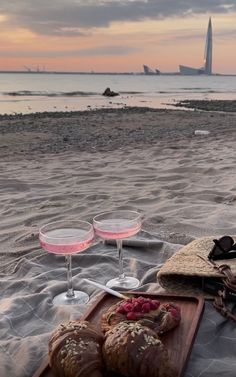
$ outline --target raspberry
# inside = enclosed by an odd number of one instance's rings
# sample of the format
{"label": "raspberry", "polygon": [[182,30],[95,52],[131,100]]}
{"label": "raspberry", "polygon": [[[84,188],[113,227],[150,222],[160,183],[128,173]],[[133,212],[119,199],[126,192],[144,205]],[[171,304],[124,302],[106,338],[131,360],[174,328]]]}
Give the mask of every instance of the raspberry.
{"label": "raspberry", "polygon": [[135,320],[133,321],[137,320],[137,318],[136,313],[132,312],[128,312],[130,313],[127,313],[126,318],[129,320]]}
{"label": "raspberry", "polygon": [[136,312],[141,312],[142,308],[142,305],[140,303],[136,302],[135,302],[133,306],[133,311]]}
{"label": "raspberry", "polygon": [[180,312],[175,308],[171,308],[169,311],[171,314],[175,319],[179,319],[180,315]]}
{"label": "raspberry", "polygon": [[116,312],[121,314],[125,314],[126,312],[122,305],[121,305],[116,308]]}
{"label": "raspberry", "polygon": [[131,312],[133,308],[133,305],[130,303],[127,303],[123,304],[123,307],[126,313]]}
{"label": "raspberry", "polygon": [[153,300],[150,302],[151,310],[155,310],[159,308],[160,304],[160,301],[156,300]]}
{"label": "raspberry", "polygon": [[145,303],[145,298],[141,296],[137,298],[136,301],[141,304]]}
{"label": "raspberry", "polygon": [[141,309],[142,313],[146,313],[150,312],[151,309],[150,304],[151,303],[144,303],[142,306],[142,311]]}

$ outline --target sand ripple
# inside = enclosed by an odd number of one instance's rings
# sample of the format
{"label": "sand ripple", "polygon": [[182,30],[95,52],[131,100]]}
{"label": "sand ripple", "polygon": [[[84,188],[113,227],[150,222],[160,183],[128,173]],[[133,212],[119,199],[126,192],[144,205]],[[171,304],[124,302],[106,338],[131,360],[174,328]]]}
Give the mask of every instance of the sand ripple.
{"label": "sand ripple", "polygon": [[[46,222],[66,218],[82,219],[92,221],[93,216],[103,211],[119,208],[135,209],[142,212],[145,219],[143,228],[152,231],[160,237],[179,243],[186,243],[199,236],[213,234],[236,234],[236,166],[234,119],[225,118],[223,125],[224,132],[215,135],[212,131],[208,137],[183,136],[196,121],[196,115],[192,113],[184,114],[183,123],[185,124],[182,137],[177,133],[175,139],[164,138],[156,139],[155,143],[140,142],[129,145],[119,142],[119,147],[112,150],[80,151],[73,148],[55,153],[51,151],[42,155],[41,151],[20,153],[15,150],[15,136],[13,148],[8,144],[9,153],[3,154],[0,169],[1,214],[0,249],[2,260],[23,253],[24,249],[30,250],[34,253],[40,252],[37,237],[38,228]],[[175,131],[171,125],[174,115],[167,112],[157,113],[156,124],[162,121]],[[132,123],[132,116],[123,117],[118,126],[109,123],[109,127],[113,127],[118,132]],[[135,114],[133,120],[137,122],[136,127],[145,127],[148,115],[139,113],[137,118]],[[215,126],[218,130],[224,117],[214,114]],[[97,114],[91,114],[92,125]],[[108,127],[104,114],[103,116],[104,127]],[[110,120],[119,114],[114,112]],[[89,115],[86,115],[89,123]]]}

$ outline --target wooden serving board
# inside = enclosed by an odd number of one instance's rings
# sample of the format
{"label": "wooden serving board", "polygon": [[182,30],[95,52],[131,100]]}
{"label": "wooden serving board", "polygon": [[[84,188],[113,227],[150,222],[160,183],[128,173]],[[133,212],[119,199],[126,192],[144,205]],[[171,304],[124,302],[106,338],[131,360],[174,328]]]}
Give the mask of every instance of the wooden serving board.
{"label": "wooden serving board", "polygon": [[[175,377],[182,377],[196,336],[200,322],[204,307],[204,300],[202,297],[182,296],[177,295],[157,294],[145,292],[127,292],[127,294],[131,294],[134,296],[142,296],[157,299],[162,302],[172,302],[178,305],[181,310],[181,320],[180,325],[171,331],[164,334],[161,338],[168,350],[171,363],[175,366],[178,373]],[[89,321],[99,327],[101,315],[105,312],[107,308],[116,303],[119,299],[104,292],[81,319]],[[35,373],[32,377],[54,377],[48,364],[48,360],[46,360]]]}

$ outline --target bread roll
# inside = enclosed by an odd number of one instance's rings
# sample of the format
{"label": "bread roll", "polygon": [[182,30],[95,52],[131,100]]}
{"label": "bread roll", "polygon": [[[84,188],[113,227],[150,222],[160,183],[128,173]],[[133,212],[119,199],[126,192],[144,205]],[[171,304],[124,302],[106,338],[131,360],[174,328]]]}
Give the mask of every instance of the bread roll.
{"label": "bread roll", "polygon": [[117,373],[127,377],[176,377],[175,370],[171,367],[167,351],[162,342],[154,331],[136,322],[130,322],[123,321],[115,326],[105,334],[105,341],[103,345],[103,357],[107,370],[113,373]]}
{"label": "bread roll", "polygon": [[102,361],[102,346],[104,338],[96,329],[86,321],[72,321],[66,324],[61,324],[53,333],[49,341],[49,364],[55,377],[102,377],[103,362]]}

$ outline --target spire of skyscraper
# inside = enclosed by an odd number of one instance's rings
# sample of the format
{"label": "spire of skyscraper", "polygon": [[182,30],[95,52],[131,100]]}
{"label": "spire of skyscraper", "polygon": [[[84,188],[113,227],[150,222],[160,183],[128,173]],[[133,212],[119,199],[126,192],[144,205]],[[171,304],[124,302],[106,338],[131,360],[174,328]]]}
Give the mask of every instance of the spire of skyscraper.
{"label": "spire of skyscraper", "polygon": [[209,20],[207,32],[205,49],[204,62],[205,74],[212,74],[212,27],[211,18],[210,16]]}
{"label": "spire of skyscraper", "polygon": [[179,66],[180,72],[180,74],[187,75],[195,75],[204,74],[211,75],[212,73],[212,49],[213,45],[212,40],[212,29],[211,16],[209,19],[207,31],[205,48],[204,59],[204,64],[202,68],[195,68],[181,65]]}

